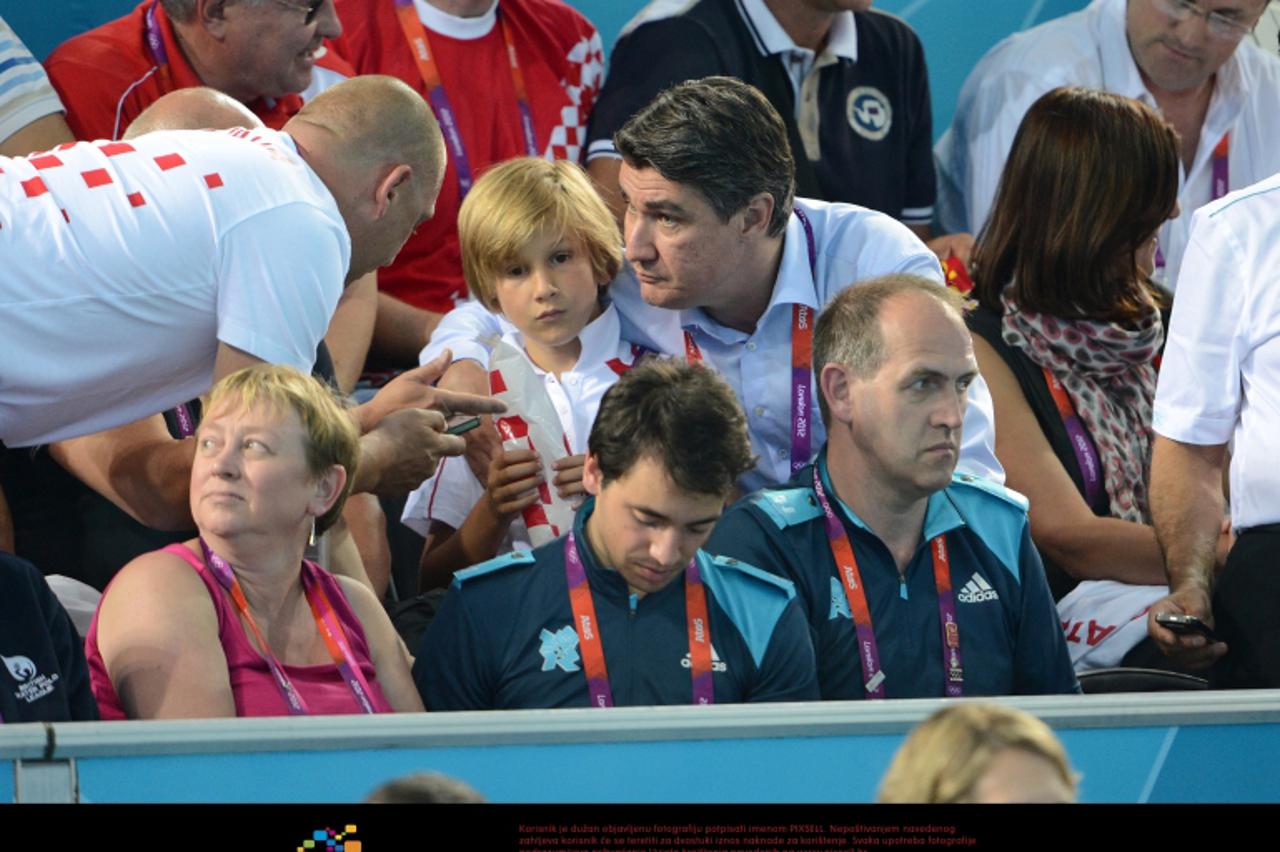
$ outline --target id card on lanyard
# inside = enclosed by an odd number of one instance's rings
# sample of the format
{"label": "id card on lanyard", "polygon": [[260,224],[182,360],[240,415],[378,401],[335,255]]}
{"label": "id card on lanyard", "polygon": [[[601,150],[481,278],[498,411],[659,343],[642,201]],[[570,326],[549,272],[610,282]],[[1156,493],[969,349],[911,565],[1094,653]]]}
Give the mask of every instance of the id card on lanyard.
{"label": "id card on lanyard", "polygon": [[[790,468],[792,475],[810,462],[812,455],[812,435],[811,422],[813,402],[812,347],[814,322],[816,318],[816,311],[808,305],[793,304],[791,344],[791,463]],[[792,209],[804,229],[811,276],[816,280],[816,246],[812,226],[806,214],[797,206]],[[702,354],[690,331],[686,330],[684,334],[687,361],[692,364],[703,361]]]}
{"label": "id card on lanyard", "polygon": [[[417,13],[413,0],[394,0],[398,20],[427,91],[427,98],[437,119],[449,149],[459,184],[459,200],[465,198],[474,183],[473,171],[462,138],[456,114],[445,89],[434,55],[431,51],[427,31]],[[539,156],[532,113],[522,72],[511,32],[499,6],[495,11],[498,25],[501,29],[517,104],[526,151],[529,156]]]}
{"label": "id card on lanyard", "polygon": [[[564,554],[566,581],[588,687],[590,706],[603,708],[614,706],[599,627],[588,581],[576,544],[575,533],[570,533],[564,540]],[[708,610],[705,589],[696,560],[692,559],[685,570],[686,616],[691,669],[693,704],[710,706],[714,701]]]}
{"label": "id card on lanyard", "polygon": [[[345,631],[338,620],[332,604],[323,588],[303,572],[304,592],[319,631],[329,653],[363,713],[377,713],[372,703],[370,687],[355,658]],[[237,610],[256,639],[263,657],[272,673],[278,689],[291,715],[308,715],[309,711],[304,700],[271,650],[250,611],[242,589],[229,563],[214,553],[201,536],[200,543],[206,566],[230,597]]]}
{"label": "id card on lanyard", "polygon": [[[813,469],[813,487],[822,510],[830,548],[854,623],[859,659],[867,699],[885,699],[885,674],[880,665],[876,640],[867,597],[850,539],[825,493],[817,463]],[[938,601],[942,664],[945,697],[961,697],[963,693],[963,670],[958,622],[950,572],[949,554],[944,534],[940,534],[929,541]]]}
{"label": "id card on lanyard", "polygon": [[[1225,196],[1229,191],[1229,159],[1230,133],[1228,132],[1219,141],[1215,147],[1211,156],[1211,201],[1215,201]],[[1157,241],[1155,260],[1156,269],[1161,271],[1165,269],[1166,263],[1162,249]]]}

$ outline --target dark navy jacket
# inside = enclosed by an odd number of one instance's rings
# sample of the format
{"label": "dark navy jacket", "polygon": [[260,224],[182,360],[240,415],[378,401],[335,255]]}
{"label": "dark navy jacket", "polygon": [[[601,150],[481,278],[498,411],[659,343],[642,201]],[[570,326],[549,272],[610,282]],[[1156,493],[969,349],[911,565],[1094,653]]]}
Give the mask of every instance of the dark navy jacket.
{"label": "dark navy jacket", "polygon": [[6,553],[0,553],[0,715],[5,723],[43,721],[97,720],[97,706],[90,687],[82,640],[62,607],[37,569],[27,561]]}
{"label": "dark navy jacket", "polygon": [[[945,532],[960,640],[965,696],[1077,692],[1078,687],[1039,556],[1031,542],[1024,498],[996,484],[957,473],[951,486],[929,497],[922,539],[902,581],[887,546],[838,498],[832,502],[852,543],[871,613],[888,698],[943,697],[944,691],[941,626],[929,539]],[[812,465],[804,467],[785,487],[764,490],[741,500],[722,517],[705,548],[766,568],[794,581],[813,633],[823,699],[851,700],[866,697],[849,605],[836,569],[820,508],[812,489]],[[833,495],[825,471],[825,449],[819,458],[829,499]]]}
{"label": "dark navy jacket", "polygon": [[[429,711],[585,707],[590,705],[564,570],[563,539],[529,552],[509,554],[458,573],[437,616],[424,637],[412,674]],[[715,703],[807,700],[819,698],[814,659],[808,629],[790,583],[732,559],[715,559],[700,551],[697,556],[708,600]],[[589,499],[574,519],[576,538],[592,594],[615,706],[693,703],[683,576],[659,591],[636,599],[619,573],[600,566],[586,541],[583,525],[594,506]]]}

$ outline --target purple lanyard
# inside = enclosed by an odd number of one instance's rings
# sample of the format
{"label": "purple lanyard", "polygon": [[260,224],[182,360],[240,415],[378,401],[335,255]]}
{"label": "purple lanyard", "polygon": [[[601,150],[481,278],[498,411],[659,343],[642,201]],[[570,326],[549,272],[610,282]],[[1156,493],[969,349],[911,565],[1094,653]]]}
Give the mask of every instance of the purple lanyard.
{"label": "purple lanyard", "polygon": [[1042,369],[1051,395],[1065,428],[1083,480],[1086,501],[1092,509],[1103,496],[1103,476],[1098,453],[1061,381],[1047,367]]}
{"label": "purple lanyard", "polygon": [[[460,198],[465,198],[474,183],[473,175],[456,116],[444,87],[437,63],[430,49],[426,28],[418,16],[412,0],[395,0],[396,14],[427,91],[427,98],[439,122],[443,134],[448,144],[458,180]],[[532,113],[529,103],[525,84],[511,33],[500,8],[494,12],[503,38],[516,97],[527,155],[538,157]]]}
{"label": "purple lanyard", "polygon": [[[319,631],[344,680],[364,713],[375,713],[368,684],[354,660],[353,654],[328,600],[322,590],[304,581],[304,592],[316,620]],[[206,565],[229,595],[261,647],[261,653],[272,674],[291,715],[308,715],[310,711],[270,648],[252,616],[242,589],[230,565],[213,551],[201,537],[200,542]]]}
{"label": "purple lanyard", "polygon": [[[1229,191],[1229,143],[1230,135],[1228,131],[1219,141],[1215,147],[1212,156],[1211,195],[1211,201],[1215,201],[1225,196]],[[1157,269],[1163,270],[1166,264],[1162,249],[1157,242],[1155,264]]]}
{"label": "purple lanyard", "polygon": [[[816,464],[813,469],[814,491],[823,510],[825,526],[831,551],[846,597],[854,624],[864,685],[869,699],[885,699],[885,675],[881,668],[868,601],[850,538],[832,508],[823,488],[819,471]],[[959,697],[963,696],[963,673],[958,622],[951,579],[949,557],[944,534],[938,534],[929,543],[937,593],[941,635],[941,649],[945,697]]]}
{"label": "purple lanyard", "polygon": [[154,60],[161,66],[168,66],[168,59],[162,34],[156,16],[156,11],[160,0],[156,0],[148,9],[144,17],[146,32],[146,42]]}
{"label": "purple lanyard", "polygon": [[[565,572],[571,607],[589,693],[590,706],[606,708],[614,706],[597,618],[585,570],[577,549],[575,535],[570,532],[564,543]],[[694,705],[709,705],[715,703],[710,651],[709,621],[705,590],[695,558],[691,560],[685,571],[686,610],[693,699]]]}
{"label": "purple lanyard", "polygon": [[[812,388],[812,351],[813,323],[816,313],[803,305],[796,305],[793,311],[792,358],[792,391],[791,406],[792,422],[791,471],[792,475],[809,463],[812,457],[812,435],[810,425],[813,399]],[[810,270],[816,292],[816,246],[813,230],[808,217],[800,207],[792,207],[804,230]]]}

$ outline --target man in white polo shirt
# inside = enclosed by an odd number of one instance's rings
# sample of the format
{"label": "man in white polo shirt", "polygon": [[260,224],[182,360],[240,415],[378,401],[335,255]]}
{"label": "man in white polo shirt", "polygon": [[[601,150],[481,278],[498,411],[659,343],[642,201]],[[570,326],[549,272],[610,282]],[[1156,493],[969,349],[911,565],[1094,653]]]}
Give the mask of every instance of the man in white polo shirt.
{"label": "man in white polo shirt", "polygon": [[45,443],[121,425],[199,395],[220,376],[260,359],[308,369],[345,284],[391,260],[415,226],[430,216],[443,167],[443,143],[432,115],[410,89],[387,77],[352,80],[316,98],[286,125],[286,132],[238,129],[224,132],[177,131],[149,134],[128,142],[80,143],[26,158],[0,159],[0,324],[5,330],[6,357],[0,368],[0,440],[14,447]]}
{"label": "man in white polo shirt", "polygon": [[[1149,631],[1166,653],[1196,668],[1216,662],[1212,675],[1215,685],[1230,687],[1280,687],[1280,564],[1280,431],[1280,224],[1280,175],[1206,206],[1195,214],[1163,360],[1154,409],[1155,441],[1151,476],[1152,516],[1165,557],[1171,594],[1151,607]],[[1222,475],[1229,441],[1232,445],[1230,464],[1231,523],[1239,534],[1220,577],[1214,578],[1215,548],[1223,520]],[[1192,615],[1215,629],[1223,642],[1195,634],[1178,636],[1156,622],[1163,613]]]}
{"label": "man in white polo shirt", "polygon": [[1181,138],[1183,178],[1179,195],[1180,215],[1162,227],[1156,279],[1170,290],[1175,286],[1193,212],[1211,200],[1280,172],[1280,61],[1246,38],[1266,7],[1266,0],[1095,0],[1087,8],[1000,41],[974,68],[961,90],[953,123],[935,146],[939,184],[937,208],[942,230],[978,232],[986,221],[1014,135],[1030,105],[1050,89],[1068,85],[1098,88],[1144,101],[1171,122]]}

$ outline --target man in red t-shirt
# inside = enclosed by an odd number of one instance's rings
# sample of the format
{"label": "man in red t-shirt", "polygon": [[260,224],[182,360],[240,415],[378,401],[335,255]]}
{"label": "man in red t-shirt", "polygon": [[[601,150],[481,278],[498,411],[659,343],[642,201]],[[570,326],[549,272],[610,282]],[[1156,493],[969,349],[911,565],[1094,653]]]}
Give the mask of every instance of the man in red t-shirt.
{"label": "man in red t-shirt", "polygon": [[351,69],[326,47],[325,40],[338,37],[342,31],[332,4],[323,0],[275,0],[254,4],[212,0],[144,0],[133,12],[66,41],[51,53],[45,64],[53,84],[66,106],[69,124],[78,138],[119,138],[133,118],[162,95],[177,89],[203,85],[218,89],[244,103],[272,129],[278,129],[301,107],[304,92],[314,93],[340,77],[352,76]]}
{"label": "man in red t-shirt", "polygon": [[602,80],[603,60],[599,33],[579,12],[556,0],[335,0],[344,30],[338,47],[359,73],[378,73],[396,76],[418,90],[432,106],[446,134],[449,162],[434,218],[416,231],[393,265],[379,272],[378,322],[374,338],[375,353],[389,366],[413,365],[440,316],[466,297],[456,230],[457,211],[467,188],[490,164],[526,154],[580,161],[588,116]]}

